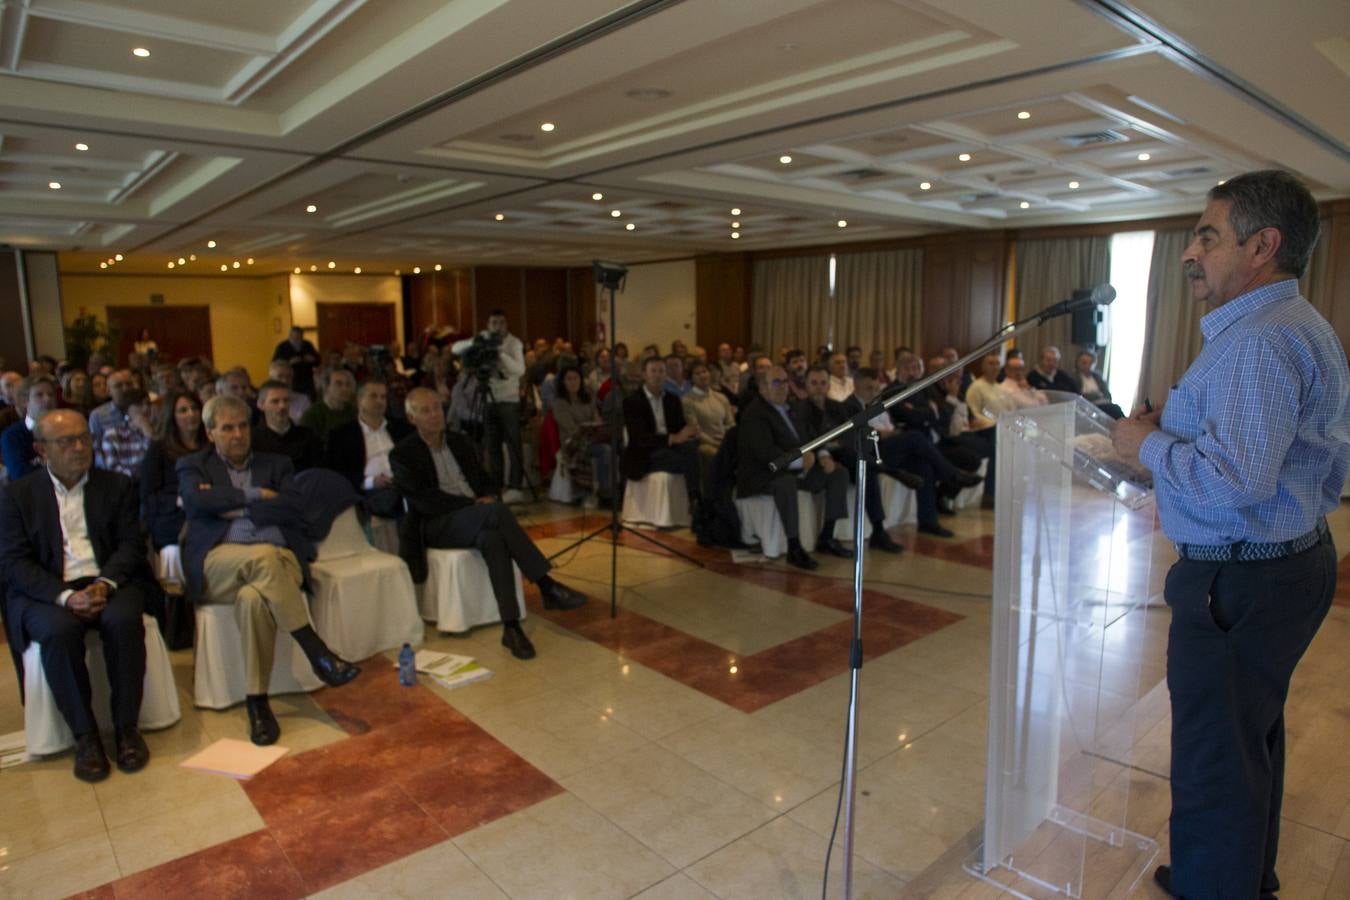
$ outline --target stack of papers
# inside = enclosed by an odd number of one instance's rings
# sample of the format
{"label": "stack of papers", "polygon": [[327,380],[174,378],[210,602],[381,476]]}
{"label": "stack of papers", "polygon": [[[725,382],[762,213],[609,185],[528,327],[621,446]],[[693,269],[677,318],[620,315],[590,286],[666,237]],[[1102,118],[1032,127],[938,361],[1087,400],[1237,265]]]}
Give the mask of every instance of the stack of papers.
{"label": "stack of papers", "polygon": [[439,683],[449,688],[455,688],[488,678],[493,673],[475,661],[472,657],[426,650],[418,650],[415,656],[415,667],[418,671],[432,676]]}
{"label": "stack of papers", "polygon": [[29,759],[26,750],[26,735],[24,731],[17,731],[0,737],[0,769],[7,768],[24,763]]}

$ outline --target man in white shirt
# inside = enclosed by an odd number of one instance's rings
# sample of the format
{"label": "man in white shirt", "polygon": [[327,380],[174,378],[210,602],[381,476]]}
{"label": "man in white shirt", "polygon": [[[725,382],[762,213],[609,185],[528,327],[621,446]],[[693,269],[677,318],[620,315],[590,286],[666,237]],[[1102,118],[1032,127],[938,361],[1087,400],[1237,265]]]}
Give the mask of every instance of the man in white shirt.
{"label": "man in white shirt", "polygon": [[829,364],[830,373],[829,380],[828,399],[843,403],[854,393],[854,380],[849,371],[847,355],[840,353],[835,353],[830,357]]}
{"label": "man in white shirt", "polygon": [[995,427],[997,416],[1006,411],[1016,408],[1011,398],[1001,390],[998,375],[1003,363],[997,353],[990,353],[982,359],[980,376],[971,383],[967,390],[965,397],[969,413],[970,430],[976,432]]}
{"label": "man in white shirt", "polygon": [[[519,338],[509,333],[505,311],[498,308],[490,311],[486,330],[479,336],[499,341],[497,362],[490,379],[491,402],[484,411],[486,457],[485,461],[489,476],[498,488],[504,487],[502,502],[513,503],[522,502],[528,498],[522,490],[524,468],[520,408],[520,379],[526,372],[523,346]],[[458,342],[451,349],[460,356],[474,343],[471,339]],[[502,443],[506,443],[510,462],[509,475],[504,472]]]}
{"label": "man in white shirt", "polygon": [[151,755],[137,728],[145,673],[145,641],[142,615],[148,595],[158,590],[149,571],[134,485],[122,474],[92,468],[93,450],[86,418],[71,409],[48,412],[37,424],[37,448],[46,466],[7,486],[0,496],[0,568],[6,573],[8,638],[17,652],[33,640],[40,644],[43,672],[63,718],[76,738],[74,775],[91,783],[108,777],[110,766],[93,712],[90,681],[86,663],[86,632],[92,629],[99,631],[109,680],[117,767],[127,773],[144,768]]}
{"label": "man in white shirt", "polygon": [[1032,387],[1028,381],[1026,361],[1020,357],[1009,358],[1005,366],[1005,379],[1000,385],[1000,389],[1016,408],[1026,408],[1044,405],[1049,401],[1043,392]]}
{"label": "man in white shirt", "polygon": [[343,475],[363,497],[365,508],[373,514],[385,518],[397,518],[403,507],[394,486],[388,455],[396,443],[412,431],[413,427],[403,420],[387,418],[387,385],[377,380],[363,382],[357,393],[357,420],[332,429],[327,450],[327,466]]}

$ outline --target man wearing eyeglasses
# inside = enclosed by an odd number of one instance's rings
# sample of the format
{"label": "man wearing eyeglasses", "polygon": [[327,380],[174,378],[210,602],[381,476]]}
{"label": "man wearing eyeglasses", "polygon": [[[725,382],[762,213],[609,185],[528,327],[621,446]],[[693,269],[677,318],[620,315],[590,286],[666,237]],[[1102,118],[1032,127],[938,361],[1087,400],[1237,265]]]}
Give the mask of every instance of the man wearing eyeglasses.
{"label": "man wearing eyeglasses", "polygon": [[76,739],[74,774],[83,781],[96,782],[108,777],[110,766],[92,709],[90,679],[86,664],[86,632],[92,629],[100,633],[110,686],[116,764],[123,772],[136,772],[148,763],[149,751],[137,728],[145,673],[145,649],[142,616],[147,597],[157,589],[149,569],[132,481],[121,474],[93,468],[93,448],[86,418],[71,409],[49,412],[37,423],[35,446],[46,466],[7,486],[0,496],[0,567],[7,573],[6,618],[11,646],[20,654],[29,641],[39,642],[44,673],[59,710]]}

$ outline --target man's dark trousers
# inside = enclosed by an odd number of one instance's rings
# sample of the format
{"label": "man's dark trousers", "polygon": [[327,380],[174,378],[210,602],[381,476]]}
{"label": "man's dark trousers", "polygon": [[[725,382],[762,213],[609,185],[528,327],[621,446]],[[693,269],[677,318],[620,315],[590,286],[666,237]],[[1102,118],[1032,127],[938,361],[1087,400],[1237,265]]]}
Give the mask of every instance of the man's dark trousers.
{"label": "man's dark trousers", "polygon": [[1292,673],[1328,611],[1335,592],[1337,556],[1329,533],[1319,544],[1295,556],[1281,560],[1223,563],[1179,560],[1166,575],[1165,598],[1172,611],[1167,658],[1167,679],[1172,705],[1171,787],[1173,804],[1170,826],[1172,890],[1188,900],[1272,896],[1279,886],[1274,867],[1277,854],[1285,752],[1283,711]]}
{"label": "man's dark trousers", "polygon": [[474,504],[447,514],[438,515],[426,522],[424,530],[426,547],[449,549],[476,549],[480,551],[488,568],[490,581],[503,623],[518,621],[522,612],[517,603],[513,562],[518,565],[525,579],[536,582],[550,570],[550,564],[521,528],[509,507],[499,502]]}
{"label": "man's dark trousers", "polygon": [[[519,489],[524,482],[524,463],[520,411],[520,402],[494,402],[486,412],[484,435],[487,453],[486,466],[495,486]],[[502,451],[503,441],[507,446],[511,468],[508,485],[505,476]]]}

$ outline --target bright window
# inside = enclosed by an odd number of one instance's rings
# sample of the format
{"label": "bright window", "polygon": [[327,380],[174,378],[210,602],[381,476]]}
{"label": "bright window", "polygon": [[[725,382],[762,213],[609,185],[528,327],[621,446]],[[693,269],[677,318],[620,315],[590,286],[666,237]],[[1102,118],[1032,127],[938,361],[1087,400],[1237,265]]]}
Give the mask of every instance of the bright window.
{"label": "bright window", "polygon": [[1142,361],[1147,291],[1155,232],[1151,231],[1118,233],[1113,236],[1110,249],[1110,283],[1117,292],[1116,300],[1106,309],[1109,343],[1104,360],[1099,360],[1112,393],[1113,401],[1129,415],[1135,404]]}

